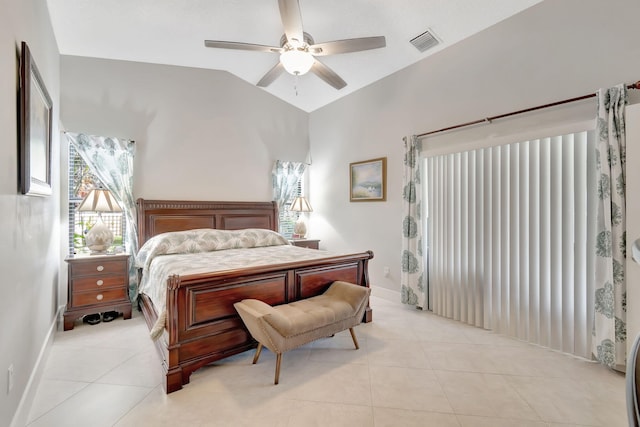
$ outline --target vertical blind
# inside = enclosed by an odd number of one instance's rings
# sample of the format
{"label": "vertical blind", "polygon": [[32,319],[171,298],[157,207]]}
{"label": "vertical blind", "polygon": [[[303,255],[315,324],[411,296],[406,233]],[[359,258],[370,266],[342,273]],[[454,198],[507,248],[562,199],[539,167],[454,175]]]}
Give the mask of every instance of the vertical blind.
{"label": "vertical blind", "polygon": [[590,358],[594,277],[595,195],[595,137],[592,130],[578,133],[426,158],[426,222],[429,308],[437,314],[582,357]]}

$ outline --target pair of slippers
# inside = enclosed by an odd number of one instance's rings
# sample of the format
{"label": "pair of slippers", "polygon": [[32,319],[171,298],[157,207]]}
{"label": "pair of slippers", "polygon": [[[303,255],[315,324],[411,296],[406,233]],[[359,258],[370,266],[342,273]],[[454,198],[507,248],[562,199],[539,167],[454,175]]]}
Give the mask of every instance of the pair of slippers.
{"label": "pair of slippers", "polygon": [[119,313],[115,311],[110,311],[102,314],[98,313],[84,316],[83,322],[88,324],[93,325],[100,323],[101,321],[105,322],[109,322],[113,320],[119,316]]}

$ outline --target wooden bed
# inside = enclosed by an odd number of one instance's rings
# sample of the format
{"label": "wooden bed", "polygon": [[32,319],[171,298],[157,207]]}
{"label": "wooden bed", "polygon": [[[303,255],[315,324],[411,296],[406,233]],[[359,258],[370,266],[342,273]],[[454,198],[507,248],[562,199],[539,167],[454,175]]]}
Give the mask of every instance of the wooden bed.
{"label": "wooden bed", "polygon": [[[303,261],[222,272],[184,276],[172,276],[167,279],[167,316],[166,329],[161,337],[155,341],[166,378],[163,385],[167,394],[176,391],[189,382],[191,373],[209,363],[250,349],[256,345],[233,308],[234,303],[246,298],[260,299],[271,305],[281,304],[321,294],[335,279],[369,287],[368,260],[373,258],[373,252],[365,252],[310,261]],[[139,247],[152,237],[164,232],[204,228],[234,230],[248,228],[263,228],[277,231],[278,211],[276,202],[210,202],[137,199]],[[157,321],[159,314],[148,296],[141,294],[138,301],[150,330]],[[367,307],[363,321],[372,321],[372,311]]]}

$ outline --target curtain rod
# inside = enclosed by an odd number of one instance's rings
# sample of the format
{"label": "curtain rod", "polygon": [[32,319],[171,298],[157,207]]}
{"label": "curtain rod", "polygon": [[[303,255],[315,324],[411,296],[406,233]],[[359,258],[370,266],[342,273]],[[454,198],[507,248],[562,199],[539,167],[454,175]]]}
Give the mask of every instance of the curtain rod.
{"label": "curtain rod", "polygon": [[[416,138],[422,138],[426,136],[444,132],[481,123],[490,123],[495,120],[533,111],[552,107],[564,104],[578,101],[594,97],[598,94],[593,93],[591,94],[585,95],[551,103],[502,114],[456,125],[436,130],[423,133],[416,135]],[[640,81],[637,81],[636,83],[626,85],[627,89],[640,89]]]}

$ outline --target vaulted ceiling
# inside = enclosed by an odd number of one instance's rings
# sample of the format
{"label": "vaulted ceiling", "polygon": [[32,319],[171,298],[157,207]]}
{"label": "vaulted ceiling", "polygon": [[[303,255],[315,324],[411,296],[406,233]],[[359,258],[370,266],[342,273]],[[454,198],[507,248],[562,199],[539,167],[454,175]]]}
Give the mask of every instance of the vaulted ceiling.
{"label": "vaulted ceiling", "polygon": [[[252,84],[256,84],[279,60],[277,53],[206,48],[204,39],[242,42],[279,47],[284,31],[277,0],[47,0],[60,54],[201,68],[227,71]],[[336,90],[312,73],[296,76],[284,73],[263,90],[305,111],[310,112],[427,57],[542,1],[535,0],[299,0],[303,28],[317,43],[351,38],[386,36],[386,48],[326,56],[318,58],[347,82],[346,88]],[[409,40],[429,30],[440,43],[421,53]]]}

